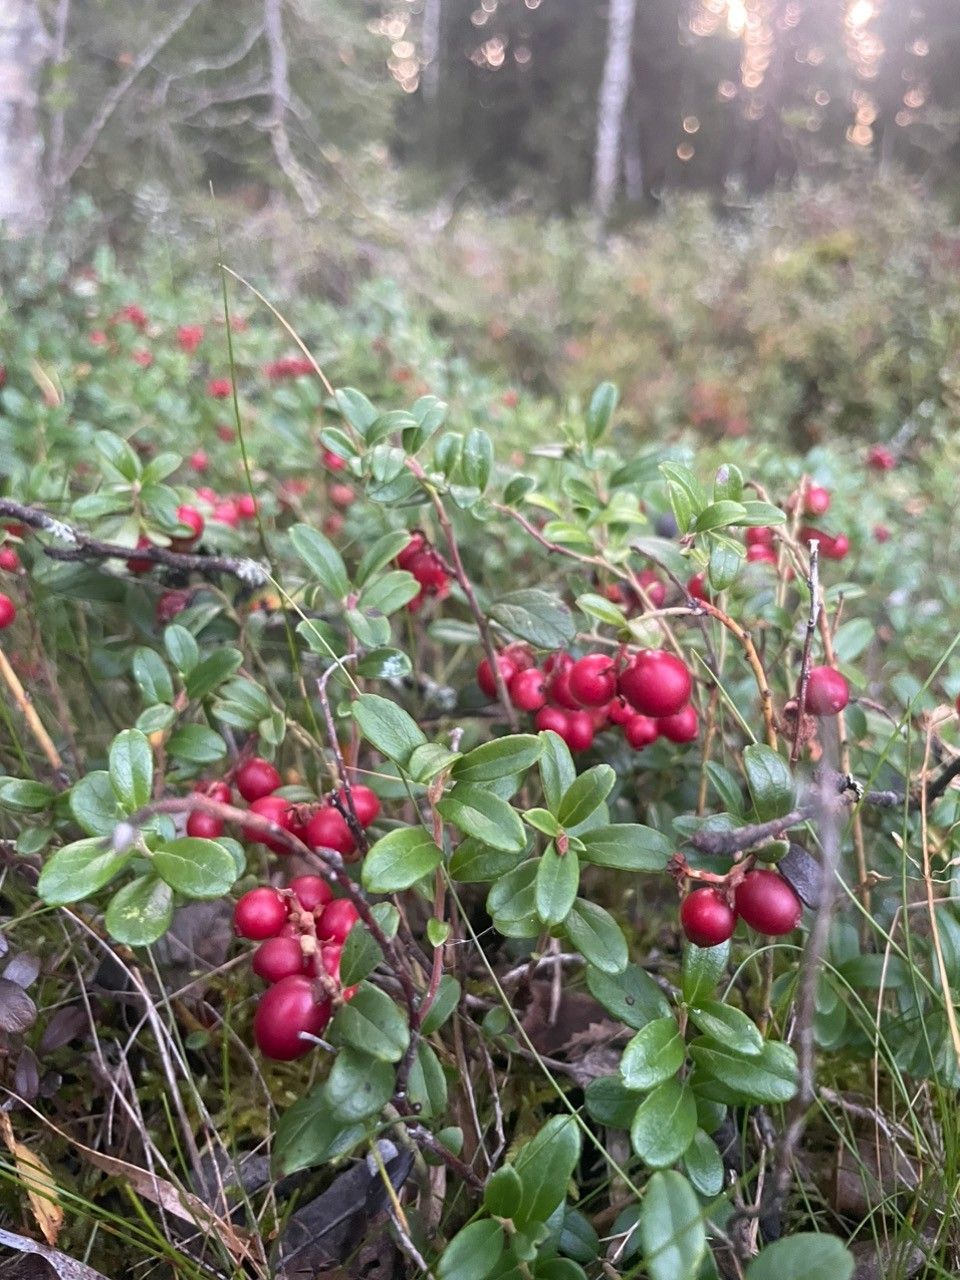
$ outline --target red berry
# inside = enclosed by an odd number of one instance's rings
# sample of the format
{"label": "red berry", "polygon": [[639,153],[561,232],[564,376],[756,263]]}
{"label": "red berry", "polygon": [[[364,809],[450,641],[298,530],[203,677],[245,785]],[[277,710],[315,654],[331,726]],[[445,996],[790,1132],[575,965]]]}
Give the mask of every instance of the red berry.
{"label": "red berry", "polygon": [[304,956],[298,937],[277,936],[264,941],[255,951],[252,962],[252,967],[255,974],[268,984],[274,984],[287,977],[304,972]]}
{"label": "red berry", "polygon": [[353,489],[349,485],[338,483],[330,486],[329,493],[330,500],[336,505],[342,507],[349,507],[354,501],[356,496]]}
{"label": "red berry", "polygon": [[814,716],[822,716],[835,715],[842,711],[849,701],[849,687],[846,680],[839,671],[829,666],[820,666],[810,670],[808,680],[805,706],[807,711]]}
{"label": "red berry", "polygon": [[425,535],[418,531],[413,533],[405,547],[397,554],[396,561],[398,568],[408,571],[411,561],[427,546]]}
{"label": "red berry", "polygon": [[763,934],[778,936],[791,932],[800,922],[802,914],[802,904],[792,887],[776,872],[769,870],[755,870],[747,873],[735,892],[735,903],[737,912],[750,927]]}
{"label": "red berry", "polygon": [[254,757],[241,765],[236,774],[236,786],[244,800],[251,802],[274,792],[281,784],[281,776],[271,763],[262,758]]}
{"label": "red berry", "polygon": [[882,445],[872,445],[867,452],[867,463],[872,469],[884,471],[893,469],[896,465],[896,460],[894,455],[889,449]]}
{"label": "red berry", "polygon": [[332,892],[328,883],[319,876],[311,875],[302,875],[291,880],[288,887],[294,894],[302,909],[309,912],[324,906],[332,900]]}
{"label": "red berry", "polygon": [[581,752],[589,749],[593,742],[595,730],[593,722],[589,713],[583,710],[566,712],[567,726],[563,737],[572,752]]}
{"label": "red berry", "polygon": [[229,804],[232,798],[230,786],[221,780],[202,780],[195,784],[193,790],[221,803]]}
{"label": "red berry", "polygon": [[241,520],[247,520],[255,518],[258,509],[256,499],[250,493],[245,493],[237,496],[236,503],[238,514]]}
{"label": "red berry", "polygon": [[172,539],[171,545],[176,548],[188,547],[200,537],[204,529],[204,518],[196,508],[185,503],[177,508],[177,521],[182,525],[188,526],[191,531],[189,536]]}
{"label": "red berry", "polygon": [[212,398],[221,399],[225,399],[231,396],[232,392],[232,384],[230,380],[226,378],[216,378],[208,381],[207,388],[207,392]]}
{"label": "red berry", "polygon": [[607,709],[607,718],[612,723],[625,726],[636,714],[633,710],[620,695],[610,700]]}
{"label": "red berry", "polygon": [[849,539],[846,535],[841,533],[834,536],[827,545],[822,548],[822,553],[826,558],[841,561],[848,554],[850,545]]}
{"label": "red berry", "polygon": [[346,466],[346,460],[340,456],[328,449],[323,449],[321,456],[322,463],[328,470],[337,472],[343,470]]}
{"label": "red berry", "polygon": [[531,667],[515,673],[509,684],[509,693],[511,701],[517,709],[530,712],[539,711],[545,704],[547,693],[545,675],[537,668]]}
{"label": "red berry", "polygon": [[[141,557],[132,557],[126,561],[129,572],[137,573],[144,573],[150,571],[154,566],[154,562],[149,559]],[[137,548],[142,548],[152,546],[151,540],[146,535],[140,535],[137,540]]]}
{"label": "red berry", "polygon": [[331,849],[346,857],[357,850],[354,838],[346,821],[338,811],[328,806],[319,807],[305,826],[305,842],[313,849]]}
{"label": "red berry", "polygon": [[326,906],[317,923],[317,936],[324,940],[342,945],[356,922],[359,918],[359,914],[353,904],[346,899],[337,899]]}
{"label": "red berry", "polygon": [[0,546],[0,569],[9,572],[16,572],[20,567],[20,561],[17,553],[12,547],[4,546]]}
{"label": "red berry", "polygon": [[635,655],[632,661],[620,674],[619,691],[634,708],[642,714],[658,718],[672,715],[683,707],[689,700],[692,688],[690,671],[679,658],[664,650],[644,650]]}
{"label": "red berry", "polygon": [[605,654],[593,654],[582,658],[575,662],[569,671],[567,682],[570,694],[582,707],[601,707],[608,703],[616,693],[617,683],[616,665],[613,658]]}
{"label": "red berry", "polygon": [[706,585],[706,574],[701,572],[691,576],[686,585],[687,592],[692,598],[704,601],[708,601],[710,597]]}
{"label": "red berry", "polygon": [[264,1056],[275,1060],[290,1061],[306,1055],[314,1047],[309,1040],[301,1039],[301,1032],[320,1037],[328,1022],[331,1011],[329,999],[315,999],[314,984],[308,977],[299,974],[286,977],[267,990],[261,998],[254,1018],[253,1029],[257,1045]]}
{"label": "red berry", "polygon": [[236,501],[232,499],[224,499],[216,503],[211,517],[215,522],[225,524],[230,527],[235,527],[239,522],[240,516]]}
{"label": "red berry", "polygon": [[[293,823],[293,810],[289,802],[281,797],[273,795],[267,795],[255,800],[250,804],[250,813],[275,824],[285,831],[291,831]],[[243,830],[244,838],[251,843],[261,843],[274,852],[285,855],[290,853],[288,846],[278,837],[263,833],[249,825],[244,825]]]}
{"label": "red berry", "polygon": [[773,528],[766,526],[755,526],[747,529],[745,535],[745,542],[747,547],[758,545],[770,547],[774,547],[774,532]]}
{"label": "red berry", "polygon": [[286,901],[278,891],[272,887],[260,886],[244,894],[237,902],[234,911],[234,928],[238,936],[258,941],[277,936],[286,923],[288,911]]}
{"label": "red berry", "polygon": [[769,546],[759,543],[755,543],[747,547],[746,560],[750,563],[765,563],[777,565],[777,553]]}
{"label": "red berry", "polygon": [[875,541],[882,544],[888,541],[891,536],[890,530],[886,526],[878,524],[874,527],[872,532]]}
{"label": "red berry", "polygon": [[804,497],[804,510],[805,514],[817,516],[824,514],[830,507],[831,499],[830,494],[823,486],[811,485],[807,488]]}
{"label": "red berry", "polygon": [[209,463],[209,458],[207,454],[204,450],[200,449],[190,455],[188,462],[191,469],[199,473],[203,473],[208,469]]}
{"label": "red berry", "polygon": [[663,604],[666,596],[666,586],[653,570],[645,570],[637,576],[637,582],[644,591],[651,608],[659,609]]}
{"label": "red berry", "polygon": [[236,434],[235,429],[226,424],[221,424],[216,427],[217,438],[226,443],[231,443],[235,440]]}
{"label": "red berry", "polygon": [[509,645],[502,651],[504,656],[513,664],[516,671],[522,671],[535,667],[535,661],[533,653],[529,646],[520,642],[516,642]]}
{"label": "red berry", "polygon": [[[379,799],[371,789],[361,784],[352,784],[350,791],[354,811],[361,826],[365,828],[371,825],[379,815],[381,808]],[[337,794],[342,804],[348,808],[346,790],[342,788]]]}
{"label": "red berry", "polygon": [[190,600],[190,593],[182,590],[172,590],[162,594],[157,601],[155,608],[156,617],[159,622],[167,623],[187,608]]}
{"label": "red berry", "polygon": [[187,834],[192,837],[214,840],[218,838],[223,832],[225,824],[221,819],[212,814],[199,810],[194,810],[189,815],[186,825]]}
{"label": "red berry", "polygon": [[0,629],[10,626],[14,620],[17,612],[14,604],[10,597],[4,594],[0,593]]}
{"label": "red berry", "polygon": [[325,972],[339,984],[340,980],[340,967],[343,945],[339,943],[326,943],[321,948],[321,959]]}
{"label": "red berry", "polygon": [[736,914],[719,891],[708,886],[693,891],[684,898],[680,910],[680,921],[684,932],[689,941],[698,947],[709,948],[725,942],[732,936],[736,922]]}
{"label": "red berry", "polygon": [[[497,687],[493,669],[488,659],[484,657],[478,665],[476,675],[478,685],[486,697],[492,699],[497,696]],[[505,685],[509,685],[518,670],[512,660],[503,654],[498,654],[496,660],[498,669]]]}
{"label": "red berry", "polygon": [[624,724],[624,736],[630,746],[637,750],[641,750],[655,741],[659,734],[658,721],[652,718],[634,713],[630,717]]}
{"label": "red berry", "polygon": [[562,652],[552,656],[548,661],[549,666],[548,697],[553,704],[569,711],[581,710],[581,703],[573,696],[569,681],[574,662],[569,654]]}
{"label": "red berry", "polygon": [[660,718],[657,722],[660,735],[675,743],[686,743],[696,739],[698,732],[698,719],[696,710],[692,704],[688,704],[679,711],[670,716]]}
{"label": "red berry", "polygon": [[405,567],[420,584],[422,589],[428,593],[439,594],[448,586],[448,576],[444,567],[436,553],[432,549],[419,552],[406,563]]}
{"label": "red berry", "polygon": [[204,328],[200,325],[184,325],[177,328],[177,342],[180,348],[188,354],[192,354],[196,349],[204,337]]}
{"label": "red berry", "polygon": [[535,726],[540,731],[552,731],[565,740],[568,725],[568,713],[561,708],[550,706],[545,706],[537,712],[535,719]]}

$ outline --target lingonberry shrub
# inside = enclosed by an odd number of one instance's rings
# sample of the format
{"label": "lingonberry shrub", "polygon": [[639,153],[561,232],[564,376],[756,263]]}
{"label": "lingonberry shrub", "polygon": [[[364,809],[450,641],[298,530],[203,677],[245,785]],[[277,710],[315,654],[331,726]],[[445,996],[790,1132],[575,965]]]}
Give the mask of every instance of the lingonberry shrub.
{"label": "lingonberry shrub", "polygon": [[[918,1049],[917,1023],[947,1021],[935,950],[924,935],[909,938],[925,981],[883,986],[887,952],[857,926],[878,919],[887,941],[911,924],[889,899],[923,799],[946,867],[956,847],[954,800],[934,763],[957,745],[933,694],[955,695],[956,685],[913,662],[894,675],[885,647],[910,619],[894,590],[873,595],[860,557],[879,556],[843,471],[818,460],[818,487],[787,457],[758,456],[748,478],[726,460],[708,481],[706,461],[619,431],[614,388],[604,384],[545,449],[531,451],[524,401],[509,411],[521,428],[499,459],[481,414],[446,427],[446,405],[391,373],[404,368],[385,335],[378,406],[354,388],[328,393],[278,347],[239,360],[239,422],[255,463],[256,495],[242,494],[236,425],[224,426],[233,384],[218,378],[192,394],[207,471],[173,460],[161,414],[140,414],[130,440],[98,430],[82,471],[36,492],[17,600],[27,617],[0,645],[20,745],[5,752],[0,797],[11,869],[52,908],[83,901],[104,935],[133,950],[154,945],[190,900],[236,900],[233,923],[251,959],[211,985],[189,1052],[255,1078],[230,1036],[247,1036],[267,1058],[290,1062],[273,1102],[287,1109],[271,1139],[279,1171],[292,1172],[361,1152],[399,1125],[417,1160],[443,1163],[462,1200],[441,1220],[452,1239],[440,1275],[484,1237],[495,1269],[572,1277],[594,1230],[637,1243],[633,1267],[655,1276],[665,1196],[672,1235],[716,1212],[736,1145],[741,1199],[762,1153],[751,1112],[775,1129],[801,1084],[794,1046],[815,1041],[853,1063],[880,1043],[898,1071],[953,1089],[953,1064]],[[118,732],[91,723],[89,691],[64,725],[47,685],[54,637],[59,661],[99,673]],[[539,1063],[551,1036],[584,1097],[575,1120],[543,1089]],[[168,357],[173,377],[205,378],[203,348],[151,333],[155,375]],[[586,1026],[629,1028],[623,1054],[582,1056],[585,1037],[559,1035],[581,1007]],[[77,343],[77,362],[111,364],[117,300],[94,317],[107,344]],[[303,451],[266,425],[289,417],[303,392]],[[601,1175],[581,1157],[583,1125],[619,1167]],[[902,725],[932,734],[928,770],[920,780],[914,742]],[[882,1041],[863,1022],[862,989],[872,983]],[[803,932],[803,904],[834,918],[830,931]],[[707,1236],[690,1237],[688,1279],[700,1273]],[[642,1186],[643,1197],[620,1206],[604,1189]],[[272,1109],[258,1104],[236,1114],[255,1115],[258,1144]],[[884,506],[894,542],[908,524]],[[762,950],[752,931],[792,939]],[[10,499],[0,515],[17,523],[25,513]],[[791,1223],[819,1199],[796,1197]],[[493,1109],[489,1089],[510,1076]],[[934,899],[938,923],[953,908]]]}

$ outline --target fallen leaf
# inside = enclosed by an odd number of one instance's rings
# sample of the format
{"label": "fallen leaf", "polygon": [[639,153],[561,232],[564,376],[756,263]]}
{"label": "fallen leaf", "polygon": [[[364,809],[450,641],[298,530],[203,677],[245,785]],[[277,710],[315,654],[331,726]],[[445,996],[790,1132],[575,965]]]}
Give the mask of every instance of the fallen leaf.
{"label": "fallen leaf", "polygon": [[17,1140],[14,1134],[11,1120],[7,1112],[0,1112],[0,1135],[13,1156],[18,1172],[23,1180],[28,1200],[35,1219],[48,1244],[55,1245],[63,1222],[64,1214],[57,1196],[57,1187],[49,1168],[31,1149]]}
{"label": "fallen leaf", "polygon": [[52,1266],[60,1280],[106,1280],[102,1273],[54,1249],[21,1235],[0,1229],[0,1243],[3,1247],[23,1253],[39,1256]]}
{"label": "fallen leaf", "polygon": [[23,1032],[33,1025],[37,1017],[37,1011],[33,1000],[25,993],[20,985],[5,978],[0,978],[0,1029],[13,1033]]}

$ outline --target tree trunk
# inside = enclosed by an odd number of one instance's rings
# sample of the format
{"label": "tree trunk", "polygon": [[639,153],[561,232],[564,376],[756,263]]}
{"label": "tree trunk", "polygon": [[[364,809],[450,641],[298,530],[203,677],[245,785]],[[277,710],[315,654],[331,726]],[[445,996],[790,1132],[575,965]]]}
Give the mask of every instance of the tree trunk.
{"label": "tree trunk", "polygon": [[609,0],[607,51],[599,93],[593,188],[593,208],[602,230],[607,223],[617,192],[624,113],[630,86],[631,48],[637,0]]}
{"label": "tree trunk", "polygon": [[44,36],[36,0],[0,0],[0,223],[9,234],[23,234],[41,225],[43,218],[42,140],[38,112],[38,82],[44,55]]}

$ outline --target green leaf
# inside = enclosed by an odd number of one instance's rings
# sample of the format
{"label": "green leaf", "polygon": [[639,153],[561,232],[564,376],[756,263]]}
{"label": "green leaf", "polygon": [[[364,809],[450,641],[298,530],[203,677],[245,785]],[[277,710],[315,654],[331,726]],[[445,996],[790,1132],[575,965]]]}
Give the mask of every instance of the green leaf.
{"label": "green leaf", "polygon": [[[685,1178],[675,1170],[653,1174],[648,1183],[641,1206],[639,1228],[645,1267],[651,1280],[697,1280],[706,1252],[706,1230],[697,1197]],[[821,1280],[827,1280],[827,1272]]]}
{"label": "green leaf", "polygon": [[369,614],[380,614],[386,617],[395,612],[419,594],[420,586],[412,574],[405,570],[393,570],[371,580],[362,590],[358,599],[358,607]]}
{"label": "green leaf", "polygon": [[712,541],[708,570],[710,585],[714,591],[723,591],[730,587],[736,579],[745,560],[745,549],[740,545],[725,538],[717,538]]}
{"label": "green leaf", "polygon": [[540,808],[526,810],[522,815],[523,821],[542,833],[552,838],[562,833],[562,826],[554,816],[547,810]]}
{"label": "green leaf", "polygon": [[390,563],[409,542],[410,534],[405,530],[392,530],[374,541],[362,555],[356,570],[355,579],[358,586],[362,586],[369,578]]}
{"label": "green leaf", "polygon": [[397,828],[377,841],[364,857],[361,874],[362,885],[370,892],[384,894],[394,893],[409,888],[441,864],[442,853],[427,831],[418,826]]}
{"label": "green leaf", "polygon": [[204,698],[231,676],[242,665],[243,656],[238,650],[228,647],[214,652],[192,669],[186,677],[185,686],[188,697],[195,700]]}
{"label": "green leaf", "polygon": [[364,1124],[345,1124],[332,1114],[326,1095],[324,1083],[300,1099],[281,1116],[274,1137],[274,1155],[281,1172],[287,1175],[332,1160],[349,1152],[367,1135]]}
{"label": "green leaf", "polygon": [[499,1261],[504,1250],[504,1228],[491,1219],[482,1219],[463,1228],[448,1244],[437,1265],[438,1280],[482,1280],[491,1273]]}
{"label": "green leaf", "polygon": [[486,905],[495,927],[505,937],[534,938],[540,930],[539,918],[536,913],[535,887],[537,860],[530,859],[497,880],[488,894]]}
{"label": "green leaf", "polygon": [[649,1167],[657,1169],[665,1168],[674,1163],[682,1156],[693,1140],[697,1127],[696,1101],[693,1093],[687,1084],[674,1077],[663,1082],[649,1094],[637,1109],[630,1130],[631,1141],[635,1152]]}
{"label": "green leaf", "polygon": [[522,850],[526,844],[526,835],[518,814],[502,799],[477,785],[458,782],[436,805],[437,812],[466,835],[473,836],[494,848],[510,851]]}
{"label": "green leaf", "polygon": [[789,1101],[797,1091],[797,1058],[792,1049],[781,1042],[766,1041],[760,1056],[747,1056],[707,1036],[692,1041],[689,1051],[696,1068],[696,1085],[698,1093],[709,1099],[734,1105],[741,1102],[773,1103]]}
{"label": "green leaf", "polygon": [[289,535],[295,551],[327,593],[336,600],[341,600],[348,594],[350,583],[344,562],[339,552],[323,534],[307,525],[300,523],[291,528]]}
{"label": "green leaf", "polygon": [[172,706],[161,704],[156,704],[146,708],[137,718],[135,728],[148,736],[156,732],[165,732],[176,722],[176,711]]}
{"label": "green leaf", "polygon": [[56,797],[56,792],[45,784],[30,780],[11,779],[0,786],[0,803],[3,807],[17,811],[32,812],[47,808]]}
{"label": "green leaf", "polygon": [[451,765],[460,758],[458,754],[438,743],[427,742],[418,747],[411,753],[406,768],[412,780],[422,784],[427,784],[441,772],[450,769]]}
{"label": "green leaf", "polygon": [[552,650],[561,648],[572,640],[577,628],[571,611],[558,597],[535,588],[517,590],[502,597],[489,608],[489,617],[514,636],[538,647]]}
{"label": "green leaf", "polygon": [[134,678],[147,704],[170,703],[174,695],[173,683],[165,663],[153,650],[139,646],[133,653],[132,662],[132,670]]}
{"label": "green leaf", "polygon": [[653,1020],[640,1029],[627,1045],[620,1062],[620,1069],[626,1088],[640,1091],[650,1089],[677,1073],[685,1058],[685,1045],[676,1020],[672,1015]]}
{"label": "green leaf", "polygon": [[483,883],[496,880],[516,868],[526,857],[526,849],[506,851],[495,849],[478,840],[468,837],[462,841],[450,858],[449,869],[451,878],[461,883]]}
{"label": "green leaf", "polygon": [[707,1001],[699,1005],[691,1007],[689,1011],[690,1018],[700,1031],[745,1056],[755,1056],[761,1053],[764,1043],[762,1036],[753,1021],[742,1011],[717,1001]]}
{"label": "green leaf", "polygon": [[618,389],[613,383],[606,381],[599,384],[593,393],[585,418],[585,432],[588,443],[596,444],[606,431],[617,405],[619,396]]}
{"label": "green leaf", "polygon": [[137,729],[123,730],[114,738],[110,748],[109,761],[110,780],[118,800],[128,812],[132,812],[143,807],[150,800],[153,777],[153,762],[151,748],[145,735]]}
{"label": "green leaf", "polygon": [[429,1036],[444,1024],[458,1006],[461,994],[461,984],[449,974],[444,974],[441,978],[437,993],[422,1022],[421,1030],[423,1035]]}
{"label": "green leaf", "polygon": [[524,771],[540,759],[543,749],[543,744],[539,735],[515,734],[492,740],[472,750],[458,759],[451,770],[452,776],[456,781],[476,783],[485,782]]}
{"label": "green leaf", "polygon": [[412,663],[407,654],[401,650],[389,647],[381,647],[372,650],[363,655],[356,665],[357,674],[366,678],[399,680],[412,672]]}
{"label": "green leaf", "polygon": [[769,503],[755,500],[750,500],[742,502],[746,513],[746,518],[743,523],[749,526],[759,526],[776,525],[785,523],[786,515],[781,509]]}
{"label": "green leaf", "polygon": [[377,420],[379,416],[377,409],[363,393],[353,388],[349,387],[335,390],[335,399],[336,405],[343,417],[360,435],[365,437],[368,430]]}
{"label": "green leaf", "polygon": [[408,1080],[407,1091],[408,1100],[418,1115],[427,1118],[439,1116],[446,1110],[448,1097],[446,1077],[436,1054],[427,1042],[422,1039],[418,1045]]}
{"label": "green leaf", "polygon": [[749,1264],[746,1274],[747,1280],[840,1280],[850,1280],[855,1268],[855,1258],[837,1237],[811,1232],[797,1234],[769,1245]]}
{"label": "green leaf", "polygon": [[346,1046],[336,1056],[325,1086],[326,1096],[335,1119],[344,1122],[356,1122],[378,1114],[391,1098],[395,1087],[395,1071],[390,1064]]}
{"label": "green leaf", "polygon": [[598,1123],[609,1127],[628,1131],[641,1099],[641,1094],[627,1088],[619,1076],[596,1077],[590,1081],[585,1091],[585,1101],[588,1113]]}
{"label": "green leaf", "polygon": [[587,900],[577,898],[564,923],[564,929],[570,941],[590,964],[608,974],[619,974],[627,964],[628,954],[626,942],[620,929],[613,917],[601,907]]}
{"label": "green leaf", "polygon": [[684,1000],[689,1004],[699,1004],[711,996],[725,971],[729,955],[730,946],[729,941],[710,948],[700,948],[688,943],[683,953],[681,982]]}
{"label": "green leaf", "polygon": [[564,795],[576,778],[576,769],[570,750],[564,741],[554,731],[543,731],[539,734],[543,743],[543,751],[539,764],[539,768],[545,801],[550,812],[556,815]]}
{"label": "green leaf", "polygon": [[184,627],[178,624],[171,624],[164,630],[164,643],[169,657],[178,671],[182,674],[188,674],[199,661],[199,648],[193,635]]}
{"label": "green leaf", "polygon": [[173,893],[168,885],[152,874],[138,877],[120,889],[112,898],[105,913],[105,922],[108,932],[115,941],[130,946],[147,946],[157,941],[170,927],[173,914]]}
{"label": "green leaf", "polygon": [[236,864],[228,850],[214,840],[185,837],[168,842],[154,853],[153,864],[156,873],[171,887],[189,897],[199,899],[220,897],[230,889],[237,879]]}
{"label": "green leaf", "polygon": [[503,501],[508,506],[518,506],[536,486],[535,478],[522,474],[516,474],[507,484],[504,490]]}
{"label": "green leaf", "polygon": [[189,724],[179,727],[169,738],[167,748],[169,755],[176,759],[197,764],[213,763],[223,758],[227,751],[226,743],[221,735],[204,725]]}
{"label": "green leaf", "polygon": [[698,515],[694,525],[694,531],[698,533],[704,533],[742,523],[746,515],[745,508],[738,502],[726,500],[713,502]]}
{"label": "green leaf", "polygon": [[581,834],[579,838],[583,845],[582,857],[593,865],[637,872],[660,872],[664,870],[673,849],[672,843],[657,830],[638,824],[616,824],[594,828]]}
{"label": "green leaf", "polygon": [[601,1005],[616,1018],[631,1028],[640,1029],[652,1020],[667,1016],[670,1012],[670,1005],[664,994],[650,976],[638,965],[628,964],[622,972],[612,976],[588,964],[586,971],[586,979],[588,990]]}
{"label": "green leaf", "polygon": [[562,826],[568,829],[576,828],[600,807],[612,790],[616,780],[616,775],[612,767],[606,764],[598,764],[582,773],[567,789],[563,796],[556,815]]}
{"label": "green leaf", "polygon": [[405,767],[413,751],[428,740],[412,718],[395,703],[376,694],[363,693],[352,703],[352,714],[364,737],[370,744],[401,766]]}
{"label": "green leaf", "polygon": [[535,886],[535,899],[537,913],[545,926],[556,926],[565,920],[575,900],[580,878],[579,864],[576,855],[571,852],[561,855],[557,853],[555,845],[551,842],[538,862]]}
{"label": "green leaf", "polygon": [[838,629],[833,638],[834,655],[838,663],[853,663],[874,640],[876,636],[876,627],[873,620],[866,618],[856,618],[844,624]]}
{"label": "green leaf", "polygon": [[710,1136],[699,1128],[684,1156],[684,1163],[687,1174],[696,1189],[703,1195],[711,1198],[718,1195],[723,1188],[724,1174],[723,1160],[716,1144]]}
{"label": "green leaf", "polygon": [[577,596],[576,601],[577,606],[586,616],[594,618],[603,623],[619,628],[626,624],[626,614],[619,606],[602,596],[592,593],[585,593]]}
{"label": "green leaf", "polygon": [[464,483],[483,493],[489,482],[493,464],[493,443],[485,431],[475,428],[468,433],[464,441],[461,457],[461,470]]}
{"label": "green leaf", "polygon": [[743,476],[739,468],[732,464],[724,463],[717,471],[714,483],[713,496],[715,502],[727,500],[740,504],[744,486]]}
{"label": "green leaf", "polygon": [[109,775],[106,771],[94,771],[81,778],[71,789],[69,800],[70,811],[80,827],[90,836],[110,836],[122,814]]}
{"label": "green leaf", "polygon": [[793,808],[795,797],[795,785],[789,765],[782,757],[770,748],[761,744],[755,744],[744,748],[743,757],[748,785],[759,820],[763,822],[786,815]]}
{"label": "green leaf", "polygon": [[568,1115],[551,1117],[532,1140],[522,1147],[512,1163],[523,1185],[522,1201],[513,1218],[518,1228],[534,1222],[545,1222],[566,1197],[568,1183],[579,1160],[581,1147],[581,1136],[575,1117]]}
{"label": "green leaf", "polygon": [[397,1006],[384,992],[364,981],[359,986],[353,998],[339,1010],[330,1027],[330,1037],[336,1042],[351,1046],[384,1062],[399,1062],[409,1044],[409,1031],[405,1020]]}
{"label": "green leaf", "polygon": [[484,1189],[484,1207],[491,1215],[501,1218],[511,1219],[522,1203],[523,1185],[519,1175],[512,1165],[505,1164],[491,1174]]}
{"label": "green leaf", "polygon": [[50,906],[58,906],[89,898],[108,883],[125,866],[132,856],[132,851],[117,853],[100,837],[91,837],[65,846],[53,854],[43,867],[37,886],[38,896]]}
{"label": "green leaf", "polygon": [[[358,921],[354,925],[347,936],[341,957],[340,970],[341,979],[344,986],[351,986],[366,978],[380,963],[383,957],[380,947],[364,924]],[[395,936],[399,915],[395,907],[387,902],[372,905],[371,911],[388,938]]]}

